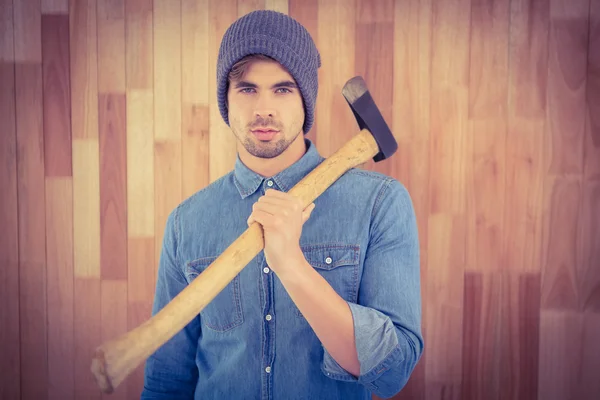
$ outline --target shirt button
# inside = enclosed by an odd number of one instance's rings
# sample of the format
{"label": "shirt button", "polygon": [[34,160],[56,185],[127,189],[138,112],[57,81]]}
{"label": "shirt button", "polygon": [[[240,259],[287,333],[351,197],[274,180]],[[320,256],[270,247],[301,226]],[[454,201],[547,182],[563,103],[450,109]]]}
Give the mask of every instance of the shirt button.
{"label": "shirt button", "polygon": [[273,186],[273,182],[270,180],[267,181],[267,186],[272,187]]}
{"label": "shirt button", "polygon": [[263,270],[264,273],[267,274],[271,271],[270,270],[268,267],[265,267]]}
{"label": "shirt button", "polygon": [[265,368],[266,373],[270,373],[271,371],[271,367],[269,366]]}
{"label": "shirt button", "polygon": [[327,264],[331,264],[332,263],[332,259],[331,257],[327,257],[325,260],[326,265]]}
{"label": "shirt button", "polygon": [[267,317],[265,317],[267,321],[271,321],[272,317],[269,313],[268,315],[265,316]]}

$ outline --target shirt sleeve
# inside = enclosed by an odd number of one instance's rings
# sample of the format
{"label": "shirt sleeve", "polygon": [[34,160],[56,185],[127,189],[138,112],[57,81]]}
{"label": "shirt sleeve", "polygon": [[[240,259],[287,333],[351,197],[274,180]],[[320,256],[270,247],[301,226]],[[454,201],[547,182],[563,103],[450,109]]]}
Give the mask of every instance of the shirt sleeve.
{"label": "shirt sleeve", "polygon": [[[141,400],[157,400],[161,399],[186,400],[193,398],[198,378],[198,372],[195,362],[198,340],[200,333],[200,326],[199,315],[191,321],[186,326],[158,349],[146,361],[144,371],[144,385],[141,396]],[[178,234],[177,208],[168,217],[165,230],[160,258],[155,295],[152,310],[152,316],[157,313],[186,287],[187,283],[178,258],[177,250]]]}
{"label": "shirt sleeve", "polygon": [[353,318],[356,347],[360,366],[360,376],[356,377],[344,370],[325,349],[321,368],[324,374],[333,379],[345,381],[358,381],[379,397],[388,398],[396,394],[404,387],[422,354],[424,345],[421,330],[420,260],[418,233],[413,205],[407,190],[398,181],[391,179],[383,187],[374,206],[371,224],[370,241],[366,253],[357,304],[348,302]]}

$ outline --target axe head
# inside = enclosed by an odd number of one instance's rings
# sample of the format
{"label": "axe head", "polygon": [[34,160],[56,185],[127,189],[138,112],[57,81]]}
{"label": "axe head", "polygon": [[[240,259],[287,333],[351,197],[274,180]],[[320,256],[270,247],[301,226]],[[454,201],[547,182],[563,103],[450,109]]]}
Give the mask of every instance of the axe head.
{"label": "axe head", "polygon": [[388,158],[396,152],[398,145],[392,133],[380,112],[368,90],[366,83],[362,77],[356,76],[347,81],[342,90],[342,94],[350,106],[358,123],[360,129],[367,129],[373,136],[379,147],[379,153],[373,158],[375,162]]}

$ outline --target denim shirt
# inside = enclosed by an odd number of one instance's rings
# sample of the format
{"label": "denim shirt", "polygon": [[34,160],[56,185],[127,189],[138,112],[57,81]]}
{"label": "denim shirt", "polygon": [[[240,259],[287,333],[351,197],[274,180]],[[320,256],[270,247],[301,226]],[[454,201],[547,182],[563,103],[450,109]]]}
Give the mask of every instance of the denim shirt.
{"label": "denim shirt", "polygon": [[[345,399],[371,399],[372,394],[385,398],[393,396],[405,385],[422,353],[419,245],[415,214],[409,193],[400,182],[379,173],[355,168],[345,173],[315,201],[315,208],[302,230],[300,246],[306,259],[347,303],[351,311],[361,375],[356,377],[345,370],[331,357],[290,297],[275,273],[267,265],[262,251],[183,329],[146,360],[142,399]],[[286,192],[324,160],[310,141],[306,138],[307,152],[295,163],[273,177],[263,177],[250,170],[237,158],[234,170],[182,202],[168,217],[162,247],[153,310],[154,315],[200,274],[245,230],[254,203],[270,188]]]}

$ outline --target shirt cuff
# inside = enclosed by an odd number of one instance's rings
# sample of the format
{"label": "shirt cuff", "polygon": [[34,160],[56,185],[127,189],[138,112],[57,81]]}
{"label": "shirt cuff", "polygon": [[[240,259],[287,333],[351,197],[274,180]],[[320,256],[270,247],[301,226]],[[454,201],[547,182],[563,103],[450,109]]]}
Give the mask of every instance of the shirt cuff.
{"label": "shirt cuff", "polygon": [[377,310],[348,302],[353,318],[356,347],[360,368],[360,377],[355,377],[339,365],[323,346],[324,356],[321,368],[323,373],[330,378],[342,381],[357,381],[367,385],[376,380],[387,371],[402,362],[404,358],[398,339],[395,328],[390,318]]}

